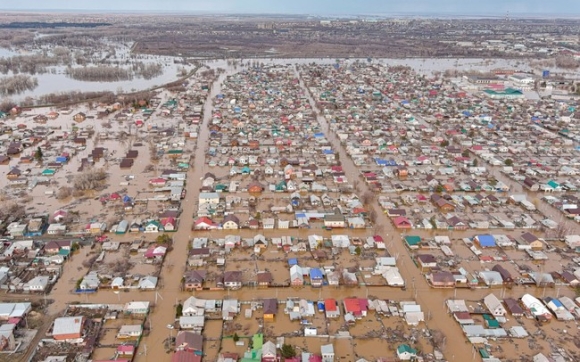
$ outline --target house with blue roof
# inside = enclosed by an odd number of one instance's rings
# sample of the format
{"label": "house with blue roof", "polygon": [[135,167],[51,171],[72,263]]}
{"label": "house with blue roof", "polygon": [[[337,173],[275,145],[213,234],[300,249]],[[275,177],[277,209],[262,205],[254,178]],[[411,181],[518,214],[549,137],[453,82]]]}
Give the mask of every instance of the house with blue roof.
{"label": "house with blue roof", "polygon": [[311,268],[310,271],[310,283],[312,287],[321,287],[323,283],[323,275],[322,271],[318,268]]}
{"label": "house with blue roof", "polygon": [[491,235],[478,235],[474,237],[474,240],[479,244],[481,248],[496,247],[496,243],[495,238]]}

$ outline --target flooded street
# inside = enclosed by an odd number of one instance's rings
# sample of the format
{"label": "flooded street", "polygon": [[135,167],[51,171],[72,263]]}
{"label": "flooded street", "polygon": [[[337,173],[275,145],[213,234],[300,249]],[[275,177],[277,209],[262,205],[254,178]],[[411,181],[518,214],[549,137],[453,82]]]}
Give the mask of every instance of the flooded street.
{"label": "flooded street", "polygon": [[[243,70],[217,62],[209,62],[210,67],[224,66],[226,70],[211,84],[209,94],[205,102],[197,140],[187,140],[184,149],[192,155],[191,166],[187,171],[186,196],[181,205],[182,209],[178,231],[173,234],[173,250],[167,254],[160,272],[158,290],[119,292],[102,289],[93,294],[73,294],[74,285],[91,269],[84,263],[98,252],[86,245],[63,265],[62,275],[48,297],[55,302],[49,308],[50,316],[62,312],[69,303],[126,303],[132,301],[151,301],[153,307],[144,326],[150,330],[141,341],[135,362],[168,361],[171,357],[164,344],[168,337],[175,337],[177,331],[166,327],[175,324],[175,306],[194,294],[197,298],[218,300],[234,298],[244,303],[270,297],[280,300],[279,316],[274,323],[265,323],[262,310],[252,310],[245,317],[249,304],[242,304],[240,313],[232,322],[206,318],[204,352],[206,361],[216,361],[219,352],[236,352],[242,354],[248,347],[234,344],[225,330],[240,327],[237,331],[243,341],[262,330],[266,342],[284,334],[287,343],[295,344],[299,350],[319,353],[321,345],[332,343],[336,353],[336,360],[349,362],[361,357],[376,358],[395,355],[396,344],[411,338],[406,334],[412,329],[414,346],[426,354],[435,352],[430,337],[425,335],[425,328],[442,333],[445,341],[440,349],[448,361],[480,361],[479,354],[466,339],[460,326],[448,311],[445,303],[449,299],[462,299],[477,304],[490,293],[517,299],[528,292],[541,296],[555,294],[553,289],[519,286],[508,289],[475,288],[437,289],[431,287],[422,272],[415,264],[403,241],[405,234],[396,229],[379,204],[377,194],[366,207],[374,211],[379,232],[387,246],[386,254],[376,251],[377,256],[393,256],[406,284],[404,289],[385,286],[383,281],[362,269],[371,270],[375,263],[374,257],[360,257],[343,250],[324,261],[314,260],[296,252],[285,252],[271,245],[258,255],[236,248],[228,256],[228,270],[241,270],[244,283],[254,281],[258,271],[270,271],[276,285],[289,284],[288,258],[297,258],[310,267],[326,265],[339,268],[358,268],[359,282],[356,287],[272,287],[264,289],[245,286],[238,290],[210,290],[213,285],[197,292],[184,292],[181,288],[192,238],[219,239],[232,234],[249,239],[260,233],[269,239],[287,236],[304,240],[310,235],[319,235],[328,240],[333,235],[344,234],[364,241],[376,231],[370,228],[326,230],[319,223],[308,229],[247,229],[200,231],[192,232],[203,177],[207,172],[226,171],[227,167],[211,167],[206,156],[210,138],[210,124],[216,111],[213,103],[227,77]],[[331,298],[341,301],[350,297],[397,301],[417,301],[425,315],[425,323],[409,328],[401,318],[385,317],[372,312],[354,325],[346,327],[342,319],[330,320],[318,313],[311,322],[323,336],[305,338],[294,333],[303,329],[299,321],[291,321],[282,311],[287,299],[302,298],[313,301]],[[319,116],[317,120],[321,130],[335,152],[350,183],[356,180],[358,196],[372,192],[325,117]],[[427,239],[440,235],[450,235],[454,249],[467,265],[476,270],[487,267],[473,256],[459,239],[473,236],[480,231],[409,230],[408,234],[417,235]],[[110,172],[109,184],[121,186],[128,172],[144,177],[124,186],[124,193],[137,196],[150,191],[144,182],[148,176],[142,176],[149,161],[139,158],[132,170]],[[56,186],[56,182],[48,186],[39,185],[29,193],[43,202],[38,204],[51,210],[73,202],[73,198],[59,200],[44,194]],[[94,193],[73,203],[84,219],[96,216],[94,210],[103,210],[101,215],[108,215]],[[517,356],[525,347],[525,340],[512,343],[500,342],[501,349],[495,351],[497,356]],[[129,151],[130,144],[121,144],[113,140],[95,140],[88,141],[88,146],[102,145],[119,154]],[[311,109],[321,114],[297,69],[294,65],[290,73],[297,79]],[[525,193],[522,187],[499,172],[499,167],[490,167],[491,174],[510,186],[514,193]],[[508,325],[524,325],[531,334],[541,330],[534,320],[520,319],[508,320]],[[562,344],[573,349],[572,339],[577,336],[578,328],[575,322],[555,325],[565,327],[570,338]],[[558,221],[559,212],[540,201],[537,206],[546,216]],[[74,171],[60,172],[54,177],[58,184],[65,184]],[[535,342],[544,350],[549,350],[555,336]],[[557,295],[574,297],[573,289],[557,286]],[[114,124],[112,132],[131,131],[131,125]],[[135,235],[114,235],[116,241],[131,242]],[[163,205],[153,202],[148,206],[151,212],[162,209]],[[102,123],[95,123],[96,132],[107,132]],[[80,167],[79,156],[70,161],[72,168]],[[214,274],[224,271],[212,265],[207,267]],[[154,121],[163,127],[175,120]],[[339,191],[328,191],[329,195],[338,199]],[[579,231],[576,223],[570,223],[570,230]],[[155,163],[155,172],[165,166],[161,163]],[[87,157],[90,151],[80,150],[80,156]],[[144,238],[152,240],[158,235],[145,234]],[[146,265],[137,265],[138,270],[148,270]],[[58,125],[67,128],[66,122],[60,119]],[[160,97],[166,100],[171,96],[165,92]],[[276,60],[269,63],[282,64],[283,60]],[[387,341],[391,335],[402,336]],[[560,329],[552,327],[554,336]],[[339,335],[346,330],[351,336]],[[136,136],[147,137],[135,130]],[[239,192],[244,198],[249,195],[245,192]],[[46,298],[35,295],[31,299]]]}

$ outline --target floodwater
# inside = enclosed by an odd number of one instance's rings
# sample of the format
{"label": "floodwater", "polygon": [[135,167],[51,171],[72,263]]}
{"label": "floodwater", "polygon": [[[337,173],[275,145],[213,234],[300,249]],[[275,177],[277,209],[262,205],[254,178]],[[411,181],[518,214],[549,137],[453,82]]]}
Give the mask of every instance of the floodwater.
{"label": "floodwater", "polygon": [[[160,276],[160,289],[156,292],[137,291],[115,294],[108,291],[100,291],[93,295],[78,296],[70,293],[76,281],[88,272],[81,262],[89,257],[90,249],[84,248],[64,265],[63,277],[59,280],[50,296],[55,302],[50,309],[51,314],[61,312],[68,303],[75,301],[93,303],[123,303],[135,300],[147,300],[155,303],[147,325],[152,331],[144,338],[135,362],[166,361],[170,358],[163,347],[164,340],[173,332],[165,326],[174,322],[175,314],[174,306],[191,295],[207,299],[236,298],[240,300],[251,300],[269,297],[275,297],[282,300],[293,296],[314,300],[329,298],[343,299],[349,296],[362,296],[399,301],[415,299],[421,306],[426,315],[426,324],[430,329],[442,331],[447,338],[446,346],[442,350],[448,360],[462,361],[479,360],[470,344],[466,343],[459,325],[449,315],[444,304],[447,299],[453,298],[478,301],[490,293],[490,289],[460,290],[431,289],[420,272],[415,266],[401,240],[401,234],[393,226],[376,201],[369,205],[376,211],[378,224],[384,227],[382,234],[386,240],[390,254],[398,257],[398,266],[408,285],[407,290],[384,287],[326,288],[316,289],[308,287],[297,289],[290,288],[262,289],[245,288],[235,291],[205,291],[190,293],[180,291],[180,285],[187,257],[185,251],[192,235],[190,231],[196,205],[194,201],[199,193],[199,180],[210,169],[205,162],[204,152],[209,138],[208,124],[212,117],[212,101],[220,91],[220,85],[226,76],[237,71],[224,65],[225,71],[212,86],[204,107],[204,116],[195,148],[194,168],[188,171],[187,198],[182,204],[183,209],[180,226],[174,237],[173,251],[168,254]],[[290,337],[286,341],[312,352],[319,352],[321,344],[333,343],[338,360],[349,361],[355,360],[354,356],[376,357],[383,356],[392,357],[395,352],[388,350],[384,340],[379,338],[364,340],[305,338]],[[570,339],[578,333],[572,322],[567,324],[553,321],[550,328],[541,328],[550,337],[546,339],[536,338],[537,345],[549,352],[550,341],[557,341],[565,348],[574,348]],[[220,341],[222,322],[213,321],[208,324],[205,335],[213,340],[206,342],[207,353],[213,361],[221,345],[223,351],[244,350],[229,341]],[[359,172],[344,150],[337,137],[331,132],[325,118],[319,117],[319,122],[334,150],[339,153],[342,166],[352,180]],[[512,359],[528,347],[522,340],[512,344],[501,343],[502,351],[493,352],[498,356],[504,355]],[[525,293],[542,294],[541,288],[515,287],[510,290],[495,290],[496,294],[519,298]],[[258,270],[267,266],[274,270],[275,282],[284,281],[283,262],[269,264],[258,260]],[[288,332],[297,326],[282,314],[277,320],[273,335],[279,331]],[[244,328],[248,324],[248,333],[255,333],[260,326],[257,320],[244,320],[243,313],[237,319]],[[267,236],[295,235],[295,231],[281,230],[265,230],[260,232]],[[200,232],[194,235],[201,237],[225,235],[232,232]],[[538,330],[531,320],[520,321],[530,333]],[[264,254],[266,259],[273,259],[278,257],[271,246]],[[426,340],[421,339],[418,343],[424,351],[433,351]],[[329,323],[328,330],[332,333],[340,328],[340,321]],[[329,236],[331,232],[318,230],[300,232]],[[363,333],[365,326],[363,321],[353,329],[353,333]],[[561,288],[560,295],[573,296],[573,292],[568,288]],[[252,231],[238,231],[242,237],[254,235]],[[122,173],[114,173],[112,184],[119,181]],[[130,172],[140,173],[146,162]],[[563,341],[560,332],[564,328],[568,331]],[[366,185],[361,181],[362,193],[368,191]],[[378,322],[370,320],[367,325],[374,326]],[[89,203],[90,207],[101,207],[95,203]],[[383,322],[383,324],[400,324],[400,322]],[[316,103],[310,98],[310,104],[314,108]],[[348,260],[348,256],[341,256],[342,260]],[[192,140],[185,147],[191,147]],[[217,63],[208,63],[213,67]],[[370,318],[374,318],[371,311]]]}
{"label": "floodwater", "polygon": [[[62,67],[55,67],[59,73],[55,74],[46,73],[34,75],[39,80],[39,85],[34,89],[12,97],[16,101],[22,100],[27,97],[35,98],[49,93],[75,91],[108,91],[119,92],[138,91],[147,89],[174,81],[178,78],[178,68],[183,65],[173,63],[176,58],[167,56],[143,60],[145,62],[154,62],[161,61],[164,66],[163,75],[147,80],[142,78],[136,78],[131,80],[114,82],[88,82],[75,80],[66,76]],[[377,58],[372,61],[393,66],[403,65],[412,67],[420,74],[431,75],[435,72],[443,72],[448,69],[480,71],[488,71],[495,68],[514,68],[526,73],[532,70],[525,60],[501,59],[490,59],[468,58],[464,59],[446,58],[419,58],[403,59]],[[274,58],[251,58],[243,61],[248,62],[261,62],[274,65],[315,63],[320,64],[333,64],[337,61],[333,58],[302,58],[296,59]],[[204,60],[204,63],[213,68],[221,67],[225,69],[229,68],[227,60]],[[0,57],[12,56],[16,53],[7,49],[0,49]],[[366,62],[366,59],[350,59],[345,62],[352,62],[357,60]],[[555,68],[550,71],[562,71],[561,69]],[[187,71],[192,67],[186,66]]]}

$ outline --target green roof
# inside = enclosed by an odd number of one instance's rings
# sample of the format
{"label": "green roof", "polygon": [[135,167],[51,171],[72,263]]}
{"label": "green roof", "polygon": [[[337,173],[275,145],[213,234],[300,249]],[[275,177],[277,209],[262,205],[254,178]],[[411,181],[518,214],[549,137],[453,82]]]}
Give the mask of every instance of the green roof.
{"label": "green roof", "polygon": [[502,91],[497,91],[489,89],[484,90],[485,93],[492,95],[521,95],[523,94],[521,90],[516,89],[512,88],[507,88]]}
{"label": "green roof", "polygon": [[410,245],[418,245],[421,241],[421,237],[419,236],[405,236],[404,238],[406,243]]}
{"label": "green roof", "polygon": [[58,251],[58,255],[64,256],[68,256],[70,254],[70,250],[66,249],[61,249]]}
{"label": "green roof", "polygon": [[263,343],[263,334],[259,333],[255,334],[254,334],[252,338],[253,342],[253,350],[257,350],[259,349],[261,350]]}
{"label": "green roof", "polygon": [[179,154],[183,153],[183,150],[179,149],[172,149],[168,151],[168,154]]}
{"label": "green roof", "polygon": [[46,169],[42,171],[42,175],[53,175],[57,172],[55,170],[51,169]]}
{"label": "green roof", "polygon": [[402,353],[406,352],[411,354],[415,354],[418,352],[407,344],[402,344],[397,347],[397,351],[398,353]]}
{"label": "green roof", "polygon": [[551,180],[547,182],[547,185],[553,188],[556,188],[560,186],[558,183],[553,180]]}

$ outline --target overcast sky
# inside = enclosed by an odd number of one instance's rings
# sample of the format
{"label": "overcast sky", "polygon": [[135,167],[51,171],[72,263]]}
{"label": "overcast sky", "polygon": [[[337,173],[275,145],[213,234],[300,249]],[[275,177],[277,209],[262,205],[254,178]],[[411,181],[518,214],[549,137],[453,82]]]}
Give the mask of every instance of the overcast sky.
{"label": "overcast sky", "polygon": [[417,15],[425,14],[458,15],[505,15],[508,10],[512,14],[522,14],[539,15],[556,14],[580,17],[580,0],[407,0],[403,1],[387,0],[1,0],[0,9],[9,10],[64,10],[143,11],[225,13],[258,13],[336,15],[387,15],[392,14],[409,13]]}

